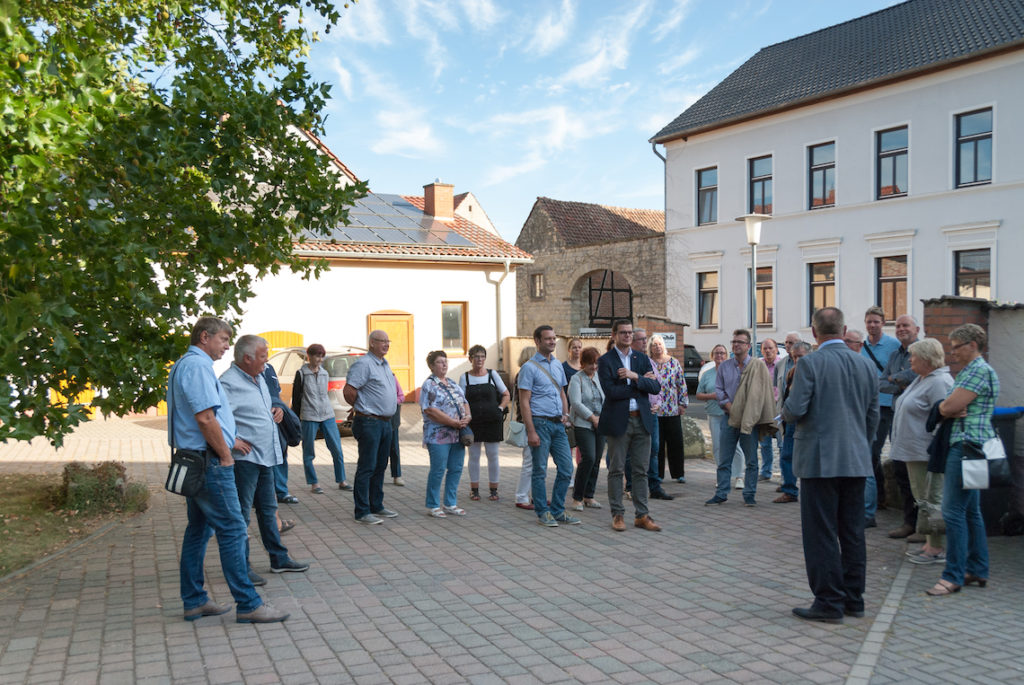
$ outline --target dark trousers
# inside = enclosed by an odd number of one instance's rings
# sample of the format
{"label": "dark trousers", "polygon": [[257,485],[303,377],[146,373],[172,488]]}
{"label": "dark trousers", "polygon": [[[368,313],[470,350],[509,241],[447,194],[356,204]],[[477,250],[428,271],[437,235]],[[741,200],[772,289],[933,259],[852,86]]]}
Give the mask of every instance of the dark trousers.
{"label": "dark trousers", "polygon": [[890,436],[893,419],[893,411],[891,407],[880,407],[880,416],[875,438],[872,444],[872,466],[874,473],[877,490],[877,501],[881,506],[885,501],[885,477],[881,465],[881,455],[884,444]]}
{"label": "dark trousers", "polygon": [[573,490],[573,499],[577,501],[594,498],[602,456],[605,446],[604,436],[599,434],[594,430],[575,426],[574,430],[581,458],[580,462],[577,467]]}
{"label": "dark trousers", "polygon": [[400,447],[399,432],[401,421],[401,414],[402,408],[400,404],[391,421],[392,433],[389,456],[391,478],[401,478]]}
{"label": "dark trousers", "polygon": [[663,480],[667,464],[673,479],[685,477],[684,454],[684,444],[681,416],[657,416],[659,427],[658,476]]}
{"label": "dark trousers", "polygon": [[384,474],[386,470],[392,435],[391,422],[370,417],[356,416],[353,421],[352,431],[358,445],[358,457],[353,494],[355,518],[359,519],[366,515],[383,509],[383,486]]}
{"label": "dark trousers", "polygon": [[903,508],[903,516],[904,524],[911,526],[916,530],[917,520],[917,509],[911,487],[906,463],[902,461],[893,460],[894,473],[902,500]]}
{"label": "dark trousers", "polygon": [[805,565],[810,587],[815,597],[814,608],[825,611],[863,610],[863,596],[866,572],[866,551],[864,533],[865,510],[864,493],[865,478],[801,478],[800,504]]}

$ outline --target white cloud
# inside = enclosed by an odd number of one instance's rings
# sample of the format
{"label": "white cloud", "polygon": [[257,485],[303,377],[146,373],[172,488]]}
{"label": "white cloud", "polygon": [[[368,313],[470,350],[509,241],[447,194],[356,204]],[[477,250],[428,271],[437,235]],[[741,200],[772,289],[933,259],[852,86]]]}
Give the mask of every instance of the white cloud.
{"label": "white cloud", "polygon": [[701,51],[698,47],[691,46],[682,52],[662,62],[658,67],[658,72],[663,75],[668,75],[682,68],[697,59],[701,55]]}
{"label": "white cloud", "polygon": [[563,43],[567,38],[575,20],[575,4],[570,0],[562,0],[561,10],[557,12],[550,12],[539,21],[534,31],[533,36],[525,47],[525,51],[536,56],[543,56],[549,54]]}
{"label": "white cloud", "polygon": [[331,59],[330,66],[337,76],[339,84],[346,98],[352,99],[352,78],[351,74],[342,64],[339,58],[336,56]]}
{"label": "white cloud", "polygon": [[482,186],[487,187],[499,184],[503,182],[539,169],[545,166],[548,162],[537,152],[530,152],[524,160],[517,164],[507,165],[501,165],[491,168],[484,178]]}
{"label": "white cloud", "polygon": [[348,42],[357,42],[372,45],[388,45],[391,41],[387,33],[386,20],[378,2],[365,2],[357,5],[350,4],[349,10],[343,11],[341,19],[337,26],[326,36],[320,31],[321,36],[328,40]]}
{"label": "white cloud", "polygon": [[461,0],[462,6],[471,26],[487,29],[499,22],[502,18],[504,13],[498,9],[492,0]]}
{"label": "white cloud", "polygon": [[406,31],[410,36],[426,44],[426,59],[433,72],[433,76],[436,80],[447,66],[447,52],[439,37],[438,24],[446,30],[456,30],[458,26],[457,18],[448,3],[442,1],[420,0],[406,0],[402,7]]}
{"label": "white cloud", "polygon": [[630,54],[630,45],[635,33],[645,22],[651,6],[646,2],[641,4],[624,16],[611,18],[604,27],[587,41],[586,51],[590,54],[589,58],[575,66],[562,76],[555,85],[554,90],[562,90],[567,85],[574,85],[582,87],[597,87],[607,79],[610,72],[615,69],[621,70],[627,67]]}
{"label": "white cloud", "polygon": [[655,42],[659,42],[676,30],[683,21],[688,15],[690,11],[692,0],[676,0],[673,6],[663,20],[659,22],[652,32]]}
{"label": "white cloud", "polygon": [[401,110],[386,110],[378,113],[376,119],[383,133],[383,137],[372,144],[371,151],[380,154],[394,154],[409,158],[415,158],[439,152],[442,148],[440,141],[436,138],[423,110],[417,109],[405,109]]}

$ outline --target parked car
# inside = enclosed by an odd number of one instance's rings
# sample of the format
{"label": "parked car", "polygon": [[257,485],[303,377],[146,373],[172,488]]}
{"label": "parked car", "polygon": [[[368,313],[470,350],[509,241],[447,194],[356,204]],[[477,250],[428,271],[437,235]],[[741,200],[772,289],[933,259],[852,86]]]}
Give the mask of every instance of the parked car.
{"label": "parked car", "polygon": [[689,394],[693,395],[696,391],[699,378],[699,373],[704,361],[693,345],[684,344],[684,358],[683,362],[684,370],[684,378],[687,384],[687,390]]}
{"label": "parked car", "polygon": [[[339,430],[342,435],[351,435],[350,405],[344,399],[343,390],[349,368],[360,357],[367,353],[367,349],[356,347],[345,347],[328,351],[321,367],[328,373],[328,394],[332,404]],[[294,378],[296,373],[306,361],[305,348],[295,347],[283,349],[271,356],[268,361],[278,375],[282,387],[281,398],[286,403],[290,405]]]}

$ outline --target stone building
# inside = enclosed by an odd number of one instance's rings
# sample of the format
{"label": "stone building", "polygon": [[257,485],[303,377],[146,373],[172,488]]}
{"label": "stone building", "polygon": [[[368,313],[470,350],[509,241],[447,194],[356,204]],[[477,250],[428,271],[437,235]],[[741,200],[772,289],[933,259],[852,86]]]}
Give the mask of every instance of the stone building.
{"label": "stone building", "polygon": [[520,267],[517,282],[517,325],[519,335],[529,336],[537,325],[551,324],[559,334],[599,333],[609,329],[614,318],[634,318],[644,315],[664,317],[666,313],[665,284],[664,215],[662,211],[622,208],[539,197],[536,201],[516,241],[516,247],[534,256],[534,263]]}

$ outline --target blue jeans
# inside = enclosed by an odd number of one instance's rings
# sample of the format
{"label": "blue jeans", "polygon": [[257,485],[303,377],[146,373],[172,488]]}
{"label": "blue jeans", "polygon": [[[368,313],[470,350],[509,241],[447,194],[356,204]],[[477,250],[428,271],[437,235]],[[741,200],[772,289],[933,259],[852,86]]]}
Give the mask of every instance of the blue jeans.
{"label": "blue jeans", "polygon": [[797,485],[797,480],[793,471],[792,459],[794,448],[794,441],[795,425],[787,424],[783,424],[784,435],[781,446],[779,459],[782,478],[782,492],[798,498],[799,492]]}
{"label": "blue jeans", "polygon": [[[659,421],[655,417],[651,434],[651,453],[647,472],[648,488],[648,493],[655,493],[662,490],[662,480],[659,476],[658,464],[659,460],[658,456],[660,443]],[[632,491],[632,483],[631,462],[628,452],[624,466],[626,482],[626,490]]]}
{"label": "blue jeans", "polygon": [[989,560],[985,526],[980,509],[980,490],[963,490],[962,481],[961,461],[963,454],[963,444],[959,442],[950,447],[947,457],[943,488],[942,513],[946,528],[946,564],[942,574],[943,579],[956,585],[963,585],[965,572],[987,580],[989,576]]}
{"label": "blue jeans", "polygon": [[772,469],[774,454],[772,442],[776,439],[769,435],[759,442],[761,457],[761,463],[760,476],[764,478],[770,478],[772,474]]}
{"label": "blue jeans", "polygon": [[282,463],[273,467],[271,467],[273,471],[276,495],[278,499],[283,499],[289,495],[287,484],[288,480],[288,471],[287,454],[288,444],[283,440],[281,440],[282,452]]}
{"label": "blue jeans", "polygon": [[[535,511],[538,517],[549,511],[557,518],[564,513],[564,504],[573,469],[571,454],[564,426],[560,423],[556,423],[545,419],[535,419],[534,428],[540,439],[540,445],[532,448],[532,495]],[[546,488],[546,471],[548,454],[550,454],[557,470],[553,486],[549,506]]]}
{"label": "blue jeans", "polygon": [[335,482],[340,484],[346,480],[342,449],[336,422],[333,418],[322,422],[310,421],[301,421],[303,460],[305,475],[307,484],[313,485],[318,483],[318,477],[313,466],[315,438],[318,428],[322,432],[326,445],[332,456],[334,470]]}
{"label": "blue jeans", "polygon": [[222,571],[240,613],[249,613],[264,604],[248,577],[246,558],[247,528],[241,512],[233,467],[220,467],[217,458],[208,453],[207,479],[205,488],[194,497],[186,498],[188,522],[184,534],[180,564],[180,590],[185,610],[201,607],[210,600],[204,588],[204,573],[203,566],[207,544],[212,533],[216,533]]}
{"label": "blue jeans", "polygon": [[[272,567],[279,567],[289,560],[288,552],[281,542],[276,520],[277,504],[274,487],[274,467],[263,466],[249,461],[235,460],[235,477],[242,517],[248,527],[251,509],[255,508],[261,540],[270,557]],[[249,543],[247,538],[246,543],[246,558],[249,568]]]}
{"label": "blue jeans", "polygon": [[866,520],[873,519],[876,515],[878,499],[877,481],[874,475],[871,475],[866,478],[865,489],[865,514]]}
{"label": "blue jeans", "polygon": [[392,432],[391,422],[365,416],[356,416],[353,421],[352,431],[358,445],[358,456],[353,495],[356,519],[383,509],[383,482],[391,446]]}
{"label": "blue jeans", "polygon": [[734,457],[737,445],[739,445],[744,455],[746,467],[744,477],[744,488],[742,492],[744,500],[752,499],[755,495],[758,475],[757,462],[757,438],[754,433],[743,434],[737,429],[730,426],[727,417],[723,417],[721,424],[719,461],[717,466],[717,483],[716,496],[723,499],[727,499],[729,492],[732,475],[732,461]]}
{"label": "blue jeans", "polygon": [[457,502],[457,492],[463,468],[465,455],[465,446],[459,442],[450,444],[436,444],[430,443],[426,445],[430,461],[430,465],[427,482],[425,504],[428,509],[434,509],[440,507],[442,478],[444,482],[444,506],[455,507]]}

